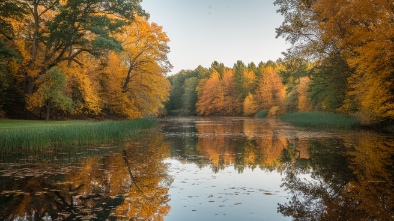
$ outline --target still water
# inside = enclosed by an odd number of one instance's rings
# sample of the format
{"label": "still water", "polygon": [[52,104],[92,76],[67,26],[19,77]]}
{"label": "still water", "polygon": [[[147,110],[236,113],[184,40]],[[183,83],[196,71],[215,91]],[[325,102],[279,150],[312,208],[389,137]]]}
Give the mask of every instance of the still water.
{"label": "still water", "polygon": [[394,220],[394,136],[381,134],[369,131],[315,130],[297,128],[273,119],[231,118],[172,118],[160,120],[159,127],[144,133],[129,141],[89,147],[52,147],[36,149],[0,150],[0,220],[164,220],[168,221],[197,220]]}

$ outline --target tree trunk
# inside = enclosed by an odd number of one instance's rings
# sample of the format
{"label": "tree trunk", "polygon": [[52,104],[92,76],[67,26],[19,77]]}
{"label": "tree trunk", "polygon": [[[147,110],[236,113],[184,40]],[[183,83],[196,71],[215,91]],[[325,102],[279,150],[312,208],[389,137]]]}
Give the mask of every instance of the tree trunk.
{"label": "tree trunk", "polygon": [[39,27],[40,27],[39,20],[40,18],[38,8],[38,2],[34,1],[33,4],[33,13],[34,23],[33,27],[34,27],[33,37],[32,41],[33,40],[31,55],[30,67],[33,66],[36,60],[37,56],[38,47]]}
{"label": "tree trunk", "polygon": [[127,90],[128,83],[130,82],[131,78],[131,73],[133,69],[133,67],[134,66],[130,65],[125,81],[122,88],[122,92],[125,93]]}
{"label": "tree trunk", "polygon": [[46,120],[49,120],[50,114],[50,102],[48,99],[46,106]]}
{"label": "tree trunk", "polygon": [[[33,8],[31,12],[33,17],[34,22],[33,25],[33,29],[32,44],[30,53],[31,57],[27,67],[28,70],[32,70],[35,68],[36,64],[35,65],[37,58],[39,43],[39,39],[40,23],[39,8],[38,10],[39,5],[39,1],[36,0],[32,2],[33,6]],[[25,89],[25,93],[29,95],[33,93],[34,87],[34,79],[27,73],[25,73]]]}
{"label": "tree trunk", "polygon": [[71,67],[72,67],[72,60],[73,62],[72,57],[72,55],[73,49],[71,45],[69,48],[69,56],[68,65],[66,66]]}

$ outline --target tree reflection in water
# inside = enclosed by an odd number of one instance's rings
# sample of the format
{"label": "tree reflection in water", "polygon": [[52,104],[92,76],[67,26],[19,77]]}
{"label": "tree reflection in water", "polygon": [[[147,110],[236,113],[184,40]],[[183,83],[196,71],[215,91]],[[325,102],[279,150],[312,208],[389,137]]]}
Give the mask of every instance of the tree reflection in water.
{"label": "tree reflection in water", "polygon": [[[286,126],[272,119],[262,120],[239,118],[207,119],[198,120],[180,119],[161,123],[166,138],[158,133],[152,133],[148,136],[96,155],[75,153],[69,155],[78,156],[79,161],[71,162],[69,158],[62,159],[55,151],[32,154],[33,158],[42,155],[48,156],[49,160],[42,159],[32,160],[26,155],[20,157],[21,149],[12,160],[13,153],[0,153],[0,190],[0,220],[28,219],[33,220],[51,219],[74,220],[86,219],[97,220],[162,220],[169,211],[169,188],[173,181],[163,160],[171,156],[183,163],[195,163],[200,168],[207,166],[212,168],[212,172],[221,175],[220,170],[233,166],[236,173],[242,173],[247,168],[265,170],[269,175],[271,170],[278,174],[282,174],[282,186],[286,191],[273,194],[267,191],[253,203],[257,205],[263,200],[279,200],[275,197],[288,196],[288,202],[282,200],[277,202],[282,202],[277,207],[278,212],[295,220],[394,220],[394,185],[394,137],[370,132],[335,131],[337,132],[312,131]],[[190,175],[199,180],[198,172]],[[245,186],[237,186],[233,188],[246,189]],[[230,187],[228,192],[223,193],[234,194]],[[237,208],[244,204],[236,204]],[[202,180],[209,184],[209,180]],[[18,161],[22,158],[28,160]]]}
{"label": "tree reflection in water", "polygon": [[289,192],[291,196],[289,203],[278,205],[278,211],[286,216],[290,216],[297,220],[394,220],[394,197],[393,193],[394,187],[393,183],[394,177],[394,143],[392,138],[385,138],[372,133],[360,132],[359,136],[347,136],[341,139],[323,139],[311,141],[309,149],[310,158],[307,163],[311,169],[311,179],[305,179],[299,167],[294,164],[287,168],[285,177],[282,184]]}
{"label": "tree reflection in water", "polygon": [[[167,165],[162,161],[170,155],[169,143],[163,142],[163,136],[157,134],[140,139],[136,142],[125,143],[122,147],[126,153],[129,164],[125,164],[124,155],[117,153],[108,154],[104,157],[89,157],[78,166],[62,165],[48,165],[37,168],[27,168],[7,170],[0,179],[2,191],[0,195],[0,220],[14,220],[21,219],[36,220],[49,219],[72,220],[88,219],[99,220],[111,219],[160,220],[170,211],[168,189],[172,182],[172,178],[167,173]],[[129,176],[129,167],[134,177]]]}
{"label": "tree reflection in water", "polygon": [[[291,217],[295,220],[394,220],[394,138],[373,132],[359,131],[311,131],[292,127],[288,128],[279,122],[270,119],[264,120],[225,118],[204,118],[195,120],[196,133],[198,138],[195,142],[195,151],[188,151],[192,154],[198,154],[204,157],[206,161],[196,158],[196,162],[200,167],[210,166],[215,174],[232,165],[240,174],[246,168],[276,171],[283,174],[282,187],[286,189],[290,202],[277,205],[277,210],[285,216]],[[182,158],[186,158],[189,163],[194,161],[184,152],[180,151]]]}
{"label": "tree reflection in water", "polygon": [[246,168],[258,168],[272,170],[280,169],[281,165],[280,160],[283,151],[287,145],[287,134],[282,131],[278,130],[277,121],[273,120],[262,122],[251,119],[239,120],[238,118],[238,123],[235,119],[234,122],[206,124],[207,123],[195,124],[199,135],[196,149],[199,154],[209,159],[210,165],[216,173],[221,170],[230,165],[234,165],[235,169],[241,173]]}

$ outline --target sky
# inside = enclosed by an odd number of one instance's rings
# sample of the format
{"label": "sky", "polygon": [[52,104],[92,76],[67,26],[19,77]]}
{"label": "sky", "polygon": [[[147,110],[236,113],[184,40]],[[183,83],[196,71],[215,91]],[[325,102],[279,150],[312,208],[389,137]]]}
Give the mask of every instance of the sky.
{"label": "sky", "polygon": [[168,74],[175,74],[182,70],[193,70],[200,65],[208,68],[214,60],[223,63],[227,67],[232,67],[239,59],[246,64],[253,62],[257,65],[261,61],[265,62],[269,60],[274,61],[282,56],[281,52],[285,51],[289,46],[282,37],[276,38],[275,28],[279,27],[284,18],[278,13],[276,13],[277,7],[273,5],[273,0],[144,0],[141,4],[142,7],[150,16],[149,22],[154,22],[163,27],[163,30],[170,39],[169,47],[172,51],[167,55],[174,69]]}

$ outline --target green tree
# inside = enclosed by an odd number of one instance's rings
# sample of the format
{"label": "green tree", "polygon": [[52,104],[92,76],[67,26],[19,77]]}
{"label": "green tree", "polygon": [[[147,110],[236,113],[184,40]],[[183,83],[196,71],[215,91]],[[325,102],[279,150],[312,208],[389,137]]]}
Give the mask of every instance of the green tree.
{"label": "green tree", "polygon": [[13,0],[4,0],[0,2],[0,117],[10,116],[23,110],[21,95],[21,91],[16,87],[17,80],[15,75],[21,62],[21,54],[16,49],[15,45],[13,45],[13,40],[15,40],[15,32],[14,25],[22,23],[24,17],[27,13],[27,4]]}
{"label": "green tree", "polygon": [[19,96],[20,93],[15,86],[16,82],[15,75],[14,75],[17,70],[18,62],[20,60],[20,56],[17,52],[7,45],[5,41],[0,38],[0,117],[4,117],[8,113],[13,112],[11,108],[13,106],[18,106],[16,100]]}
{"label": "green tree", "polygon": [[[170,115],[180,115],[182,112],[183,102],[181,98],[185,92],[185,82],[188,78],[199,77],[200,73],[198,71],[186,70],[181,70],[180,72],[174,75],[167,78],[170,81],[171,85],[170,95],[169,100],[165,105],[165,107],[167,111]],[[196,69],[196,70],[200,68],[202,69],[204,68],[200,67]]]}
{"label": "green tree", "polygon": [[63,72],[57,67],[53,67],[44,74],[39,77],[38,81],[39,87],[33,94],[28,97],[29,106],[27,107],[32,110],[46,106],[46,120],[49,120],[51,107],[55,107],[60,109],[64,111],[72,111],[72,101],[66,94],[66,78]]}
{"label": "green tree", "polygon": [[233,68],[234,72],[234,76],[235,90],[237,94],[239,100],[242,101],[247,96],[247,92],[245,95],[243,88],[243,75],[246,68],[246,65],[240,60],[239,60],[234,64]]}
{"label": "green tree", "polygon": [[222,76],[223,78],[224,72],[226,68],[223,63],[219,63],[218,61],[214,61],[211,65],[210,70],[211,73],[214,71],[218,72],[221,78]]}
{"label": "green tree", "polygon": [[184,85],[184,92],[181,97],[182,105],[182,115],[195,115],[196,113],[196,104],[198,99],[197,96],[196,88],[198,84],[198,80],[197,77],[193,77],[185,80]]}

